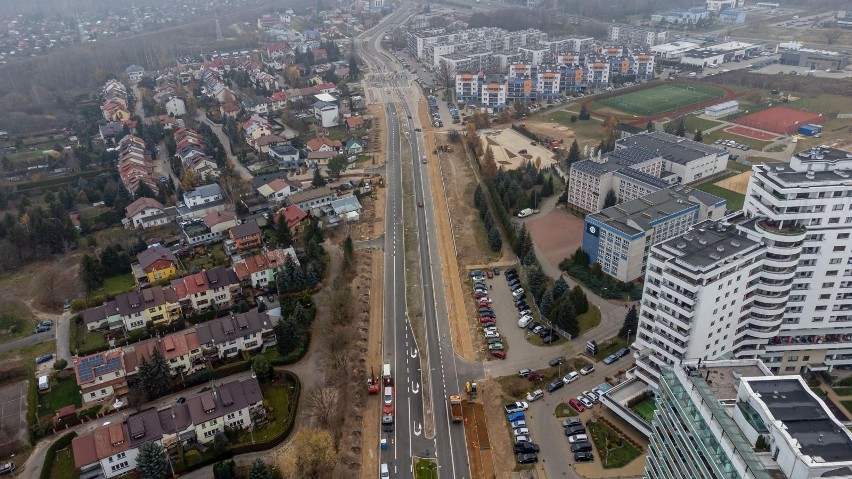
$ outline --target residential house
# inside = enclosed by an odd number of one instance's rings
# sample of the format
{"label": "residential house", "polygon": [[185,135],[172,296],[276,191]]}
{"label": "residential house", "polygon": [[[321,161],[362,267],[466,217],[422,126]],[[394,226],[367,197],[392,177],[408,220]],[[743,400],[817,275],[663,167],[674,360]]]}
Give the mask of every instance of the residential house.
{"label": "residential house", "polygon": [[327,165],[330,159],[337,155],[337,153],[333,151],[309,151],[307,154],[307,163],[311,168],[315,168]]}
{"label": "residential house", "polygon": [[233,270],[222,267],[218,267],[204,271],[171,281],[171,285],[183,311],[201,311],[210,307],[221,308],[226,308],[231,306],[240,291],[240,282]]}
{"label": "residential house", "polygon": [[323,207],[328,217],[329,224],[333,225],[342,222],[353,222],[359,220],[362,207],[358,199],[355,195],[350,195],[333,200],[329,205]]}
{"label": "residential house", "polygon": [[214,182],[210,184],[201,186],[184,193],[184,202],[178,206],[178,212],[181,217],[185,217],[200,218],[212,212],[225,210],[226,204],[223,193],[220,186]]}
{"label": "residential house", "polygon": [[263,185],[257,189],[257,192],[271,202],[282,202],[286,198],[291,195],[302,191],[301,184],[293,182],[290,182],[284,179],[276,179],[264,185]]}
{"label": "residential house", "polygon": [[131,114],[127,109],[126,105],[116,101],[110,101],[103,104],[101,107],[103,118],[108,121],[113,121],[130,120]]}
{"label": "residential house", "polygon": [[282,214],[288,226],[291,231],[296,231],[299,227],[302,221],[308,217],[308,213],[302,210],[297,206],[293,205],[289,205],[278,210],[273,218],[273,222],[279,221]]}
{"label": "residential house", "polygon": [[230,429],[244,429],[252,426],[252,416],[255,410],[263,408],[263,395],[258,381],[254,377],[213,387],[212,390],[204,392],[187,400],[187,405],[197,440],[201,443],[212,443],[216,434],[224,432],[226,427]]}
{"label": "residential house", "polygon": [[180,317],[180,306],[174,290],[170,287],[160,287],[156,286],[133,291],[116,296],[115,301],[116,308],[124,327],[125,331],[131,331],[143,328],[150,322],[156,324],[167,324]]}
{"label": "residential house", "polygon": [[350,117],[345,120],[347,127],[350,132],[356,129],[363,127],[365,122],[364,117],[360,116],[356,116],[354,117]]}
{"label": "residential house", "polygon": [[273,324],[265,312],[259,312],[256,308],[247,312],[216,319],[196,325],[196,329],[205,357],[217,357],[221,359],[228,358],[238,355],[242,351],[251,351],[261,348],[266,340],[274,341]]}
{"label": "residential house", "polygon": [[217,233],[224,235],[227,230],[237,225],[237,222],[235,216],[226,212],[217,211],[208,214],[202,218],[204,223],[213,233]]}
{"label": "residential house", "polygon": [[288,170],[296,169],[304,163],[300,159],[299,151],[291,145],[278,145],[270,148],[269,153],[270,159],[278,163],[279,169]]}
{"label": "residential house", "polygon": [[287,94],[283,91],[276,91],[269,97],[269,109],[272,111],[278,111],[282,110],[286,107],[287,103]]}
{"label": "residential house", "polygon": [[261,246],[263,241],[263,235],[256,221],[252,220],[231,228],[227,231],[229,239],[238,252],[244,252]]}
{"label": "residential house", "polygon": [[105,124],[98,127],[99,132],[97,137],[106,144],[109,139],[114,143],[117,138],[124,136],[124,132],[123,125],[119,122],[115,121],[113,122],[109,122]]}
{"label": "residential house", "polygon": [[313,57],[314,63],[319,63],[327,61],[328,58],[327,53],[325,49],[319,48],[320,49],[315,49],[311,52]]}
{"label": "residential house", "polygon": [[360,141],[355,138],[350,138],[346,143],[345,148],[348,154],[353,155],[362,153],[364,150],[364,148]]}
{"label": "residential house", "polygon": [[123,328],[123,324],[114,300],[111,300],[103,304],[86,310],[82,314],[83,320],[88,331],[93,331],[101,329],[105,329],[114,330]]}
{"label": "residential house", "polygon": [[228,101],[220,104],[220,113],[225,117],[236,118],[239,114],[241,109],[240,104],[234,101]]}
{"label": "residential house", "polygon": [[142,229],[165,225],[173,222],[176,215],[176,208],[172,207],[167,208],[157,201],[157,200],[145,197],[140,197],[125,208],[125,226],[129,228]]}
{"label": "residential house", "polygon": [[96,428],[93,432],[76,437],[72,441],[75,466],[80,472],[80,479],[97,478],[111,478],[126,474],[136,468],[136,458],[139,449],[130,449],[129,434],[125,423],[105,423],[105,425]]}
{"label": "residential house", "polygon": [[184,100],[181,99],[175,96],[174,96],[165,102],[165,108],[168,115],[175,117],[182,116],[186,114],[186,108]]}
{"label": "residential house", "polygon": [[319,138],[314,138],[306,142],[306,147],[309,152],[323,151],[339,153],[343,145],[339,140],[332,140],[326,137],[321,137]]}
{"label": "residential house", "polygon": [[152,246],[137,255],[138,266],[141,272],[138,277],[144,275],[148,283],[153,283],[162,280],[177,276],[178,266],[177,259],[170,250],[161,246]]}
{"label": "residential house", "polygon": [[122,182],[129,193],[134,194],[143,183],[156,194],[159,190],[159,176],[156,172],[150,153],[146,148],[144,140],[132,134],[123,137],[118,143],[117,149],[119,154],[118,165],[118,171]]}
{"label": "residential house", "polygon": [[265,153],[269,154],[273,148],[282,143],[286,142],[284,137],[274,134],[270,134],[264,135],[256,139],[249,139],[248,142],[253,149],[259,153]]}
{"label": "residential house", "polygon": [[80,357],[75,355],[72,360],[77,382],[84,405],[103,401],[108,398],[117,398],[122,397],[128,393],[124,353],[121,349],[114,349],[104,352],[100,352],[87,356]]}
{"label": "residential house", "polygon": [[311,212],[317,216],[321,213],[319,209],[321,207],[330,204],[333,200],[337,198],[337,192],[328,187],[322,187],[301,192],[290,196],[286,201],[288,205],[294,205],[306,212]]}
{"label": "residential house", "polygon": [[138,65],[134,64],[127,67],[125,71],[127,75],[130,82],[136,82],[140,81],[143,77],[145,72],[144,68]]}
{"label": "residential house", "polygon": [[245,285],[259,290],[274,284],[275,276],[285,265],[287,256],[290,256],[297,266],[300,264],[295,251],[291,246],[284,249],[264,250],[252,256],[250,256],[238,262],[234,263],[234,271],[240,282]]}
{"label": "residential house", "polygon": [[243,110],[258,114],[265,114],[269,112],[269,99],[265,97],[259,95],[257,96],[248,96],[243,99],[241,103],[241,106]]}
{"label": "residential house", "polygon": [[322,101],[318,101],[312,105],[313,112],[316,122],[324,127],[328,128],[337,125],[339,121],[339,115],[338,106],[335,104],[329,103]]}
{"label": "residential house", "polygon": [[196,330],[192,328],[165,335],[162,339],[158,337],[129,345],[124,347],[126,369],[127,375],[131,377],[137,373],[139,364],[144,360],[149,360],[156,349],[164,359],[169,367],[172,376],[193,374],[205,367],[200,345]]}

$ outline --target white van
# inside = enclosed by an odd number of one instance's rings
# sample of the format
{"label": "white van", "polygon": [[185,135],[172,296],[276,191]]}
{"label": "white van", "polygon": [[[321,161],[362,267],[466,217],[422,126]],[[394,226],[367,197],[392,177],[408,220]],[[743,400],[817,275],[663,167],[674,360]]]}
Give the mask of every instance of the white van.
{"label": "white van", "polygon": [[390,476],[389,473],[388,465],[386,463],[382,463],[380,467],[380,479],[389,479]]}
{"label": "white van", "polygon": [[517,324],[519,328],[526,328],[533,319],[532,316],[527,315],[520,318]]}

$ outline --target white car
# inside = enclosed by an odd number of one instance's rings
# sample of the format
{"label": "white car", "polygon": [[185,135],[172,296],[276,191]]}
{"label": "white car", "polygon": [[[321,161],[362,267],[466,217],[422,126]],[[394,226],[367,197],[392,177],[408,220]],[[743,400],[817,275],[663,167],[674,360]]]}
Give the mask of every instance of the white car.
{"label": "white car", "polygon": [[544,392],[540,389],[536,389],[538,390],[533,391],[528,394],[526,398],[528,402],[532,402],[542,398],[544,397]]}
{"label": "white car", "polygon": [[590,399],[585,396],[582,395],[575,398],[579,401],[588,409],[591,409],[594,405],[594,404]]}
{"label": "white car", "polygon": [[588,436],[585,434],[577,434],[568,437],[569,443],[584,442],[588,442]]}
{"label": "white car", "polygon": [[505,413],[509,414],[509,413],[525,411],[528,409],[528,403],[524,402],[515,402],[504,405]]}
{"label": "white car", "polygon": [[499,333],[498,333],[495,331],[485,331],[485,337],[488,338],[499,338]]}
{"label": "white car", "polygon": [[529,436],[530,432],[528,428],[526,427],[522,427],[518,428],[514,428],[513,431],[514,436]]}
{"label": "white car", "polygon": [[486,333],[492,332],[496,333],[498,332],[498,328],[495,326],[491,326],[483,328],[483,332]]}
{"label": "white car", "polygon": [[575,371],[571,371],[564,376],[563,381],[563,382],[567,384],[572,382],[578,379],[579,378],[579,374]]}
{"label": "white car", "polygon": [[519,312],[519,318],[526,316],[530,316],[531,314],[531,310],[527,309],[520,311]]}
{"label": "white car", "polygon": [[518,289],[513,291],[512,294],[515,298],[516,298],[520,296],[525,292],[523,288],[518,288]]}
{"label": "white car", "polygon": [[599,395],[594,392],[586,391],[582,391],[582,395],[590,400],[594,403],[600,402],[599,401]]}
{"label": "white car", "polygon": [[517,324],[519,328],[526,328],[530,323],[533,319],[531,316],[525,316],[521,318],[520,318]]}

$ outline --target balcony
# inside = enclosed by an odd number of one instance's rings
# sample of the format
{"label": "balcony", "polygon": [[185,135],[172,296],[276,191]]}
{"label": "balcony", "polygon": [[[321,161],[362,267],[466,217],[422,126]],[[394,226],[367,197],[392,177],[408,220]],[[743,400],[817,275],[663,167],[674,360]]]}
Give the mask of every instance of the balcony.
{"label": "balcony", "polygon": [[775,346],[787,346],[785,345],[795,346],[795,349],[800,349],[804,346],[813,345],[841,345],[848,344],[852,347],[852,334],[831,334],[827,335],[813,335],[791,336],[777,336],[771,339],[768,344]]}
{"label": "balcony", "polygon": [[767,219],[760,219],[755,224],[758,229],[766,233],[779,236],[786,237],[781,239],[783,241],[790,241],[790,236],[803,236],[807,230],[803,227],[799,226],[792,222],[778,221],[774,221]]}

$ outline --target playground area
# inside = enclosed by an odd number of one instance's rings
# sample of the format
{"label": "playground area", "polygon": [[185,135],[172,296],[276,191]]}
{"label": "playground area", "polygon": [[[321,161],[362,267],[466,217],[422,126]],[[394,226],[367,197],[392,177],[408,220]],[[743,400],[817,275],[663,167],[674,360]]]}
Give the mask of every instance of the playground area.
{"label": "playground area", "polygon": [[723,89],[714,86],[696,83],[671,83],[636,91],[599,100],[597,103],[625,113],[644,116],[652,116],[702,103],[711,100],[724,97],[726,93]]}
{"label": "playground area", "polygon": [[725,129],[726,132],[746,137],[764,141],[771,141],[777,139],[778,135],[773,134],[738,125],[739,126],[733,126]]}
{"label": "playground area", "polygon": [[733,120],[734,123],[745,126],[787,135],[795,133],[800,126],[810,124],[821,124],[829,119],[820,114],[814,113],[782,106],[779,106],[752,113]]}
{"label": "playground area", "polygon": [[747,189],[749,181],[752,175],[752,171],[750,170],[721,180],[715,183],[716,186],[744,195]]}

